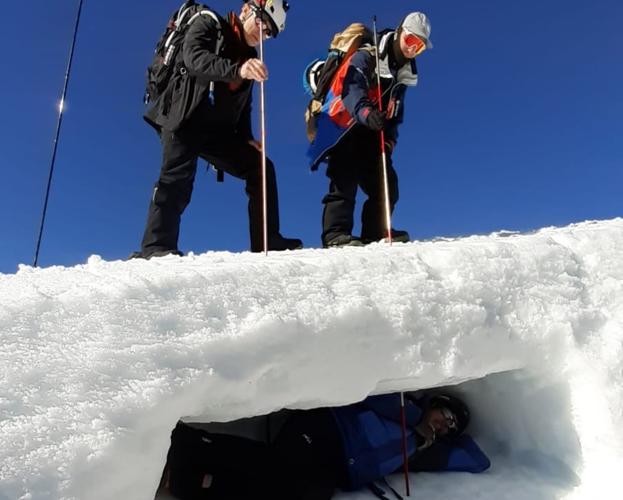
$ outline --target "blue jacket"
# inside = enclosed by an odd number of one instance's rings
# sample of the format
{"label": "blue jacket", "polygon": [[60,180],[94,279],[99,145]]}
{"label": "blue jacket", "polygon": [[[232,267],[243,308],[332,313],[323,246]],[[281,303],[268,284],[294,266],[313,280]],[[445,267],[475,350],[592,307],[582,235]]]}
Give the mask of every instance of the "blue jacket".
{"label": "blue jacket", "polygon": [[[340,432],[347,467],[348,483],[345,488],[355,490],[394,472],[403,466],[402,437],[400,418],[400,394],[389,394],[388,395],[372,396],[359,403],[343,407],[333,408],[332,412]],[[490,466],[489,460],[469,436],[464,435],[452,443],[443,442],[435,443],[432,447],[438,462],[427,470],[449,470],[469,472],[481,472]],[[421,440],[413,429],[422,420],[423,412],[413,401],[405,400],[405,407],[407,434],[407,450],[410,457],[416,453]]]}
{"label": "blue jacket", "polygon": [[[377,107],[376,100],[377,96],[376,57],[373,50],[367,46],[360,49],[344,60],[333,81],[322,109],[316,120],[316,137],[310,146],[307,153],[311,163],[311,169],[316,170],[321,162],[326,161],[332,149],[340,142],[342,138],[353,126],[366,124],[366,120],[370,107]],[[398,138],[398,128],[403,120],[405,95],[407,86],[415,86],[417,82],[417,71],[414,59],[398,69],[392,63],[391,48],[395,33],[390,31],[383,34],[379,43],[381,76],[381,89],[383,97],[383,109],[387,111],[389,120],[385,130],[386,140],[396,143]]]}

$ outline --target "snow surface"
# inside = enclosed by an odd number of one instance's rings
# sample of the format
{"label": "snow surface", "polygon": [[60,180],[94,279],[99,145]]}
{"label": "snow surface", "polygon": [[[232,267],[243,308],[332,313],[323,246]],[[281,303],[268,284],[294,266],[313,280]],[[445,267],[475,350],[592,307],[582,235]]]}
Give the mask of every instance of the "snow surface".
{"label": "snow surface", "polygon": [[[492,458],[493,468],[485,474],[413,474],[412,498],[441,499],[618,499],[623,455],[623,219],[544,229],[527,235],[505,234],[336,250],[309,250],[265,255],[220,253],[109,263],[94,255],[84,266],[38,269],[22,266],[16,275],[0,275],[0,500],[32,499],[152,499],[163,467],[171,430],[182,415],[196,421],[224,421],[261,414],[285,407],[302,408],[352,403],[371,393],[452,385],[473,408],[472,434]],[[339,494],[335,498],[369,498],[369,493]],[[401,489],[399,476],[391,479]]]}

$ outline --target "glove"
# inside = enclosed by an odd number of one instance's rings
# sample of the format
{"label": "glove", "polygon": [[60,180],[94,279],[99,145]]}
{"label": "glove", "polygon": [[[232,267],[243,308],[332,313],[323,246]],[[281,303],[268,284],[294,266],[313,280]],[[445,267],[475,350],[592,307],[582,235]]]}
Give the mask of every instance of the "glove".
{"label": "glove", "polygon": [[387,119],[384,113],[380,112],[377,108],[369,108],[370,110],[366,118],[366,126],[370,129],[376,131],[382,130],[385,126]]}
{"label": "glove", "polygon": [[392,154],[395,147],[395,142],[391,140],[386,140],[385,143],[386,153],[391,155]]}
{"label": "glove", "polygon": [[426,422],[422,422],[414,428],[416,432],[421,438],[421,444],[418,445],[418,450],[425,449],[429,447],[434,443],[436,438],[436,434],[435,430],[433,426]]}

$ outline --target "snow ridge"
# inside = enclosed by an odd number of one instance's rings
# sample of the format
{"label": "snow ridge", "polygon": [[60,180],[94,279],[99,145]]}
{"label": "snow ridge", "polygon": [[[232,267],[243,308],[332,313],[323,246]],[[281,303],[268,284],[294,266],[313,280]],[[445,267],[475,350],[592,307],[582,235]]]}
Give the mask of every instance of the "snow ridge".
{"label": "snow ridge", "polygon": [[[144,261],[107,262],[94,255],[85,265],[39,269],[22,266],[16,275],[0,275],[0,499],[152,499],[167,451],[169,434],[178,417],[218,422],[265,413],[284,407],[305,408],[354,402],[371,393],[461,384],[457,389],[471,404],[475,418],[473,432],[494,459],[492,474],[479,479],[460,479],[461,488],[488,482],[489,491],[504,478],[507,489],[526,467],[534,481],[511,497],[491,496],[481,498],[608,498],[623,460],[623,218],[548,229],[524,235],[504,233],[447,240],[335,250],[311,250],[263,255],[217,252]],[[417,486],[425,489],[436,481],[433,475],[423,475]]]}

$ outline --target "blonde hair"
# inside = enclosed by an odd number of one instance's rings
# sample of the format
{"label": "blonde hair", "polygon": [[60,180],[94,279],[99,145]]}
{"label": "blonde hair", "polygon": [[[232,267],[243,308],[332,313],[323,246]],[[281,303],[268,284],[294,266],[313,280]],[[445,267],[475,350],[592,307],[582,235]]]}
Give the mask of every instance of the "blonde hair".
{"label": "blonde hair", "polygon": [[344,30],[338,33],[334,36],[329,49],[337,49],[343,51],[344,53],[348,53],[360,47],[364,42],[372,40],[372,33],[363,23],[353,23]]}

